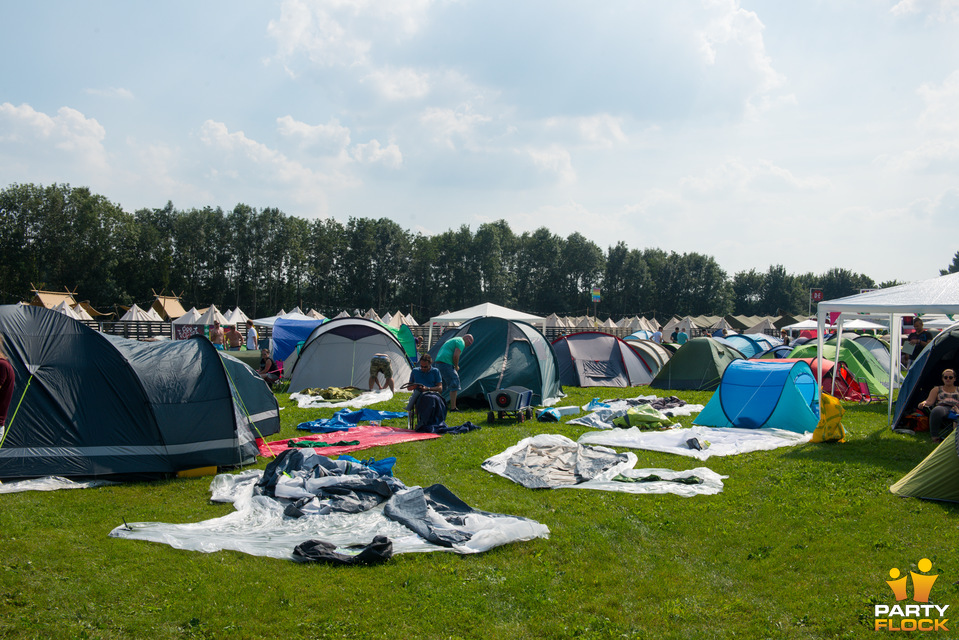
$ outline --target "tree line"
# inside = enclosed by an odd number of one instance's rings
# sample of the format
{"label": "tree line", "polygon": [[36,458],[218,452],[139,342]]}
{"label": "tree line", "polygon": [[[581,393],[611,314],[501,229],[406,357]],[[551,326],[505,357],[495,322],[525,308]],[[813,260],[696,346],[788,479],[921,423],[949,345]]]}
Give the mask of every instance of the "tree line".
{"label": "tree line", "polygon": [[[465,225],[431,236],[407,231],[388,217],[303,220],[274,208],[256,209],[241,203],[229,211],[211,207],[177,210],[170,201],[164,207],[127,212],[103,196],[65,184],[11,184],[0,193],[0,302],[29,300],[33,287],[61,292],[65,286],[98,309],[153,301],[152,292],[181,295],[185,306],[241,307],[251,317],[270,315],[282,308],[315,308],[327,314],[356,309],[411,313],[419,321],[444,311],[490,302],[539,314],[592,315],[594,308],[600,317],[745,314],[752,315],[806,314],[812,287],[823,289],[823,299],[837,298],[878,286],[870,277],[836,267],[823,274],[790,274],[780,265],[727,275],[713,257],[693,252],[680,254],[655,248],[635,249],[620,241],[604,249],[577,232],[563,238],[542,227],[532,232],[514,233],[505,220],[481,224],[474,230]],[[594,306],[590,293],[595,286],[602,290],[602,301]]]}

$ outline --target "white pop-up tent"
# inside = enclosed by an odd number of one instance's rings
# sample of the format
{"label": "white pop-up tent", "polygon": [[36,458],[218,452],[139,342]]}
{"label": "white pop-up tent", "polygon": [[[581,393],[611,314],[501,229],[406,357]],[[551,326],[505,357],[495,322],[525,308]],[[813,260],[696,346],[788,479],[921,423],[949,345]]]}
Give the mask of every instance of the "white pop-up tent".
{"label": "white pop-up tent", "polygon": [[491,303],[484,303],[456,311],[448,312],[431,318],[429,336],[427,345],[431,346],[433,326],[437,324],[460,323],[479,317],[497,317],[510,320],[526,322],[532,324],[537,323],[545,328],[546,318],[512,309]]}
{"label": "white pop-up tent", "polygon": [[817,319],[818,323],[818,363],[820,372],[822,364],[823,331],[827,324],[827,316],[837,311],[841,314],[837,323],[837,335],[841,336],[843,319],[861,314],[884,316],[888,319],[890,331],[890,371],[888,413],[892,415],[893,391],[901,355],[901,321],[904,316],[932,313],[939,314],[959,314],[959,272],[939,277],[818,303]]}

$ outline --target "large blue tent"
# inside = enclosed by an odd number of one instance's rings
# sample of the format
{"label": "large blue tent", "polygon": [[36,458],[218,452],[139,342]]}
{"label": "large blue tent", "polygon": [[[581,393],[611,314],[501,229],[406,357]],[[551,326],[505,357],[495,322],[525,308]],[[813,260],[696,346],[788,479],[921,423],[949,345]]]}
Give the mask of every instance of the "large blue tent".
{"label": "large blue tent", "polygon": [[818,423],[820,415],[820,394],[819,385],[809,365],[802,361],[781,363],[774,360],[739,360],[729,364],[724,371],[719,387],[704,409],[694,421],[697,425],[717,427],[729,427],[753,429],[764,428],[776,428],[800,433],[813,431]]}

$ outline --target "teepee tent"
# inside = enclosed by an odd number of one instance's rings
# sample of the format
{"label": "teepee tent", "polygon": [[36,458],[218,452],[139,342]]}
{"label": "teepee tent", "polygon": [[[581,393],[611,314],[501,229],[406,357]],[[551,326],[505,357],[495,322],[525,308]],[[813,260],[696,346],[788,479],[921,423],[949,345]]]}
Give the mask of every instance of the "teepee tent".
{"label": "teepee tent", "polygon": [[230,324],[223,314],[217,309],[215,305],[211,305],[201,316],[198,320],[196,324],[203,325],[212,325],[215,321],[220,323],[221,326],[225,326]]}
{"label": "teepee tent", "polygon": [[121,322],[151,322],[156,320],[137,305],[133,304],[119,320]]}

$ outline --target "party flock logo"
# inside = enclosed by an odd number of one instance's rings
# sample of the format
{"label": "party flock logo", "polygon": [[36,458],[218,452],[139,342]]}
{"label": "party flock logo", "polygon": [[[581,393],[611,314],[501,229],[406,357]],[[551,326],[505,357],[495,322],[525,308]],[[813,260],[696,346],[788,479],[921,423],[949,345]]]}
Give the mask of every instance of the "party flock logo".
{"label": "party flock logo", "polygon": [[916,564],[921,573],[911,572],[913,595],[912,599],[914,604],[898,604],[908,598],[907,587],[908,576],[901,575],[900,569],[894,567],[889,572],[890,580],[886,580],[898,603],[894,605],[878,604],[874,606],[875,630],[898,631],[949,631],[946,625],[949,621],[946,615],[949,605],[929,604],[929,594],[939,575],[925,575],[932,569],[932,562],[925,557]]}

